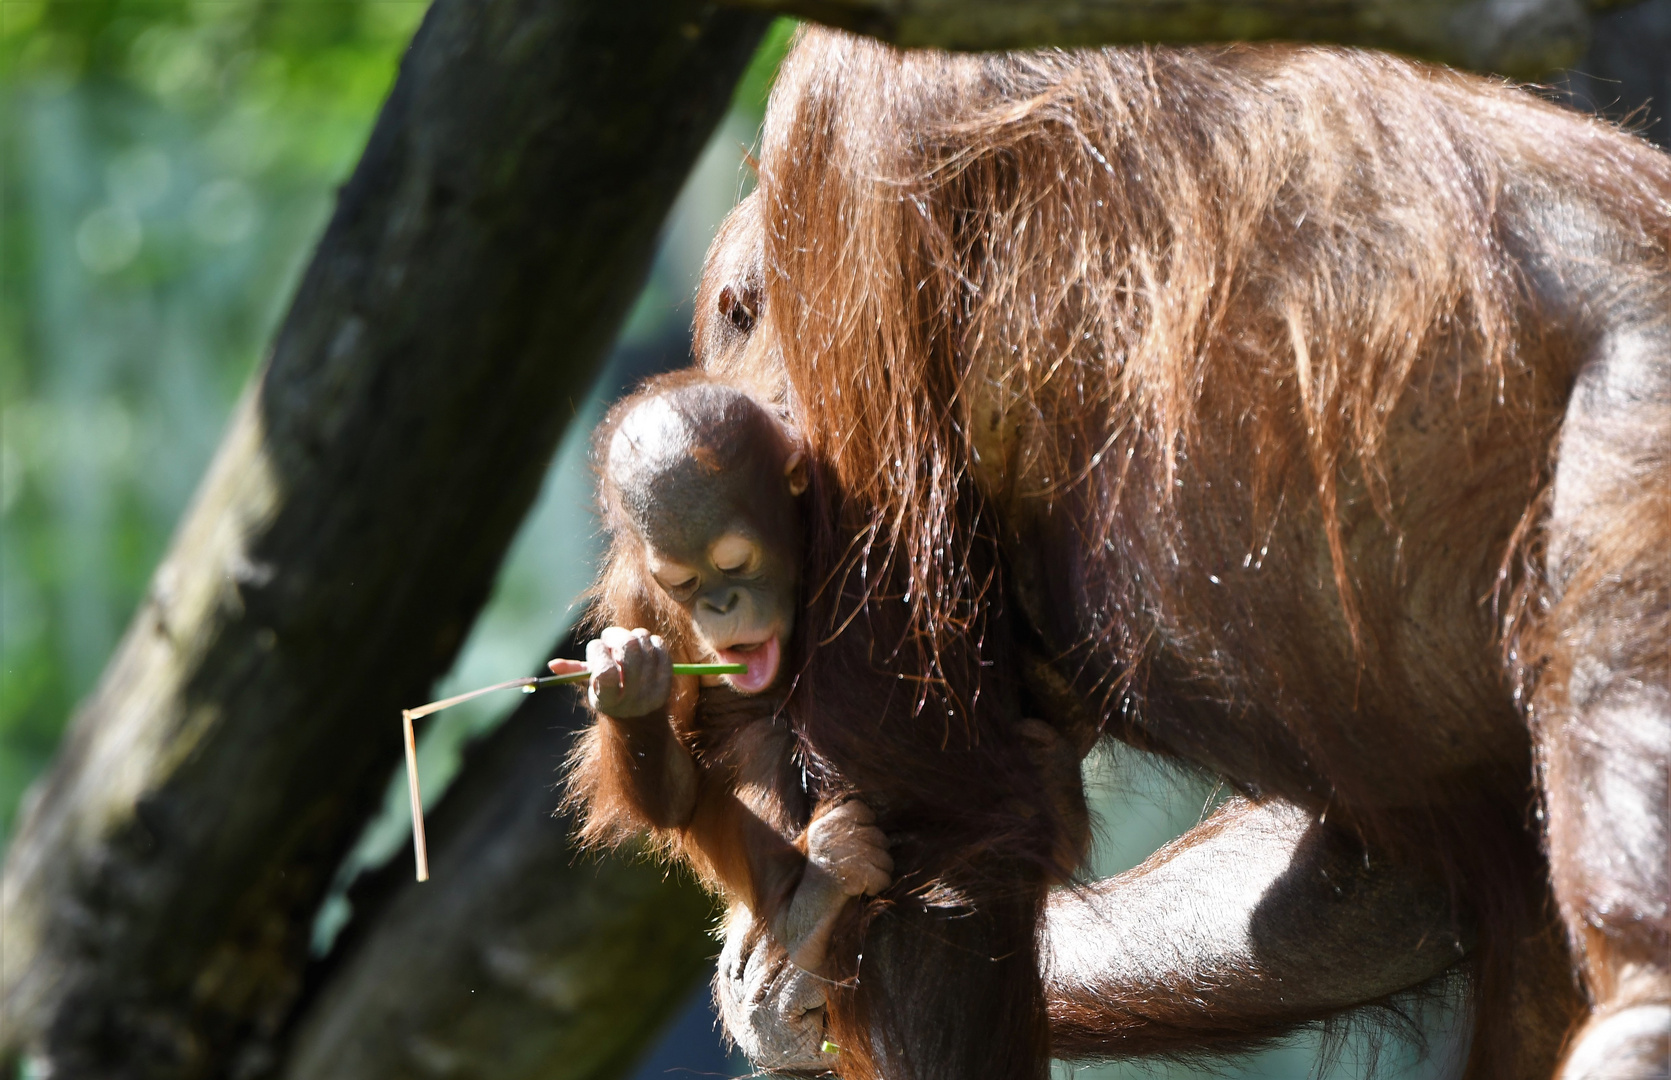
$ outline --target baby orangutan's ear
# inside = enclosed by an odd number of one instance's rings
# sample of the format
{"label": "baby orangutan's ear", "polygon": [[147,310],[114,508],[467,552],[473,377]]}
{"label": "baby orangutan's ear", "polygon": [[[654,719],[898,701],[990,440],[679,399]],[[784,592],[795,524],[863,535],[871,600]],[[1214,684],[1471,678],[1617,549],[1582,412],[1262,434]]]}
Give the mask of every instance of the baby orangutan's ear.
{"label": "baby orangutan's ear", "polygon": [[784,474],[788,484],[789,491],[792,496],[797,496],[803,493],[809,485],[809,468],[805,453],[800,450],[795,450],[789,456],[786,463]]}

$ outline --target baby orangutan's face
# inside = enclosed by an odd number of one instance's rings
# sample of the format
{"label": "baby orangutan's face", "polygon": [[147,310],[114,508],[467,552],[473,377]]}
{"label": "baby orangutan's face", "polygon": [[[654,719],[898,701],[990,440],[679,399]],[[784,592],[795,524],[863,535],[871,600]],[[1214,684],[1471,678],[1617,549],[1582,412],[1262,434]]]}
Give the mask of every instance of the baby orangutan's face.
{"label": "baby orangutan's face", "polygon": [[738,692],[756,693],[771,687],[780,673],[782,652],[793,630],[799,573],[798,544],[793,521],[793,507],[786,490],[780,498],[759,501],[781,503],[787,512],[762,515],[767,520],[739,518],[705,529],[661,529],[644,531],[647,568],[661,589],[688,612],[698,635],[722,662],[748,664],[748,672],[725,677]]}
{"label": "baby orangutan's face", "polygon": [[798,498],[808,485],[808,462],[766,412],[733,390],[696,388],[648,398],[624,416],[609,448],[606,473],[614,500],[643,544],[646,568],[658,586],[690,615],[698,638],[723,662],[747,664],[747,672],[725,677],[738,692],[759,693],[776,683],[794,625],[803,552]]}

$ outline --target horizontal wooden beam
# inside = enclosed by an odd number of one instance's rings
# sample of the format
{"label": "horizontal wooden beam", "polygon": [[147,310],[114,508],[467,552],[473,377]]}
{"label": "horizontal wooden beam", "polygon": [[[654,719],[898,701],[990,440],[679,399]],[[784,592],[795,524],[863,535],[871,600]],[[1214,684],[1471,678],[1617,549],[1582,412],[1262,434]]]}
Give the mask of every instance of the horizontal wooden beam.
{"label": "horizontal wooden beam", "polygon": [[1610,5],[1569,0],[1151,0],[725,0],[741,6],[783,13],[874,36],[902,46],[973,50],[1126,44],[1191,44],[1237,41],[1297,41],[1383,48],[1465,68],[1520,78],[1536,77],[1567,66],[1582,56],[1590,35],[1590,8]]}

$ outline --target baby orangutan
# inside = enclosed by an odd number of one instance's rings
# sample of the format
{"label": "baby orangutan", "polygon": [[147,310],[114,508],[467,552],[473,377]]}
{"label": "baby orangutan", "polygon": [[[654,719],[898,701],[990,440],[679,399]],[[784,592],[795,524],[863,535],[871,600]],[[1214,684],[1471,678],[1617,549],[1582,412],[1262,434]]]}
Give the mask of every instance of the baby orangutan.
{"label": "baby orangutan", "polygon": [[[682,373],[656,381],[617,407],[601,429],[597,445],[605,521],[615,549],[596,592],[595,620],[606,626],[588,645],[586,661],[552,660],[553,673],[591,672],[588,701],[598,716],[570,762],[570,799],[583,811],[582,841],[610,843],[647,830],[665,852],[678,856],[770,932],[798,968],[815,973],[824,968],[830,936],[850,898],[878,893],[889,885],[894,866],[870,808],[853,799],[814,800],[796,760],[796,739],[780,713],[799,600],[803,526],[798,497],[808,488],[808,460],[783,425],[743,391]],[[671,674],[674,658],[747,664],[745,673],[700,679]]]}

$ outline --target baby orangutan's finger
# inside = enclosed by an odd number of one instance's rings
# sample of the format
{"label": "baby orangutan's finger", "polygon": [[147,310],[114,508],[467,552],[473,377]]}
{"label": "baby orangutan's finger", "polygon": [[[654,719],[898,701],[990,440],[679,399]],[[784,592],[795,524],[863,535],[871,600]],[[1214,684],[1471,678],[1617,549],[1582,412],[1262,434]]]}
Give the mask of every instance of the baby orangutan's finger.
{"label": "baby orangutan's finger", "polygon": [[646,715],[663,707],[667,700],[672,677],[671,655],[659,638],[643,628],[631,630],[612,625],[587,644],[585,670],[590,673],[589,704],[598,712],[619,719]]}
{"label": "baby orangutan's finger", "polygon": [[873,826],[864,828],[857,833],[856,838],[863,846],[863,850],[870,855],[877,865],[885,865],[891,871],[893,864],[886,835],[878,828]]}
{"label": "baby orangutan's finger", "polygon": [[572,675],[590,671],[589,666],[586,661],[567,658],[556,658],[548,661],[548,669],[555,675]]}
{"label": "baby orangutan's finger", "polygon": [[861,869],[859,879],[863,887],[862,895],[875,895],[886,889],[892,882],[894,862],[888,850],[886,836],[878,829],[870,827],[862,830],[857,837],[864,845],[855,862]]}
{"label": "baby orangutan's finger", "polygon": [[587,667],[592,677],[592,688],[595,694],[600,688],[600,677],[618,666],[615,653],[604,637],[599,637],[588,642],[586,649]]}
{"label": "baby orangutan's finger", "polygon": [[888,871],[872,866],[860,877],[860,891],[854,895],[873,896],[878,895],[892,884],[891,863]]}
{"label": "baby orangutan's finger", "polygon": [[635,632],[619,626],[606,627],[600,637],[617,681],[617,690],[624,691],[626,687],[626,661],[629,650],[634,642]]}
{"label": "baby orangutan's finger", "polygon": [[887,889],[892,882],[892,864],[890,859],[883,865],[866,852],[840,864],[837,876],[844,893],[849,896],[876,895]]}
{"label": "baby orangutan's finger", "polygon": [[604,645],[613,651],[621,648],[631,641],[634,635],[633,631],[621,626],[608,626],[601,632],[598,640],[602,641]]}

